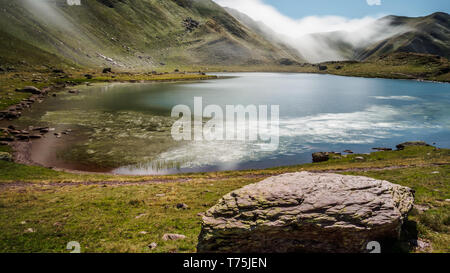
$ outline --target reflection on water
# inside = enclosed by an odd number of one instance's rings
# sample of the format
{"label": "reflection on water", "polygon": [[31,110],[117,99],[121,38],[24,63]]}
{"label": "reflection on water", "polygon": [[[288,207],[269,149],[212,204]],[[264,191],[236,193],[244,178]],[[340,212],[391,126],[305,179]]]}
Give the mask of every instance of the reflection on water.
{"label": "reflection on water", "polygon": [[[170,84],[114,84],[82,88],[80,95],[66,94],[48,100],[21,119],[24,124],[44,124],[76,128],[72,137],[55,140],[48,137],[34,145],[50,149],[53,156],[35,156],[36,160],[43,164],[87,170],[111,170],[115,173],[126,174],[148,174],[261,168],[310,162],[311,153],[317,151],[342,151],[348,149],[358,152],[369,152],[372,147],[392,147],[401,142],[409,140],[423,140],[444,147],[450,147],[450,90],[448,84],[395,80],[354,78],[325,75],[277,73],[241,73],[224,75],[237,77],[194,83]],[[193,109],[194,97],[203,97],[203,106],[214,104],[223,108],[227,105],[280,105],[280,148],[274,152],[264,151],[257,143],[220,141],[212,142],[174,142],[169,133],[174,119],[169,117],[173,106],[180,104],[188,105]],[[66,143],[54,145],[57,141]]]}

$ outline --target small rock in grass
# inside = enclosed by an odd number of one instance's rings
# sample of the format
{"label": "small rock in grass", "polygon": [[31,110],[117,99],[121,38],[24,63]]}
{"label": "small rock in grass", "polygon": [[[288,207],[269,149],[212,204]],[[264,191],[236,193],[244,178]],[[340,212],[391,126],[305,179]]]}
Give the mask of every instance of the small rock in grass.
{"label": "small rock in grass", "polygon": [[6,152],[0,152],[0,161],[5,161],[12,162],[13,160],[12,156],[10,156],[12,155]]}
{"label": "small rock in grass", "polygon": [[415,250],[422,251],[426,251],[430,249],[431,249],[431,244],[428,242],[424,241],[420,239],[415,239],[417,240],[412,240],[410,241],[412,245],[417,249]]}
{"label": "small rock in grass", "polygon": [[366,159],[363,157],[355,157],[355,160],[362,161]]}
{"label": "small rock in grass", "polygon": [[182,203],[180,203],[176,205],[177,209],[184,209],[185,210],[189,208],[186,204]]}
{"label": "small rock in grass", "polygon": [[414,204],[413,208],[420,214],[421,214],[429,210],[430,208],[430,207],[423,205]]}
{"label": "small rock in grass", "polygon": [[151,244],[150,243],[148,247],[152,250],[156,249],[157,247],[157,243],[153,242]]}
{"label": "small rock in grass", "polygon": [[141,214],[137,216],[136,215],[135,219],[139,219],[147,215],[148,214]]}
{"label": "small rock in grass", "polygon": [[156,194],[156,197],[165,197],[165,194]]}
{"label": "small rock in grass", "polygon": [[145,231],[141,231],[141,232],[138,233],[144,235],[148,234],[149,233]]}
{"label": "small rock in grass", "polygon": [[432,172],[432,174],[439,174],[441,172],[437,171],[433,171],[435,172]]}
{"label": "small rock in grass", "polygon": [[29,228],[24,231],[26,233],[35,233],[35,230],[33,228]]}
{"label": "small rock in grass", "polygon": [[186,238],[186,236],[185,235],[175,234],[164,234],[162,238],[165,241],[171,241],[182,240]]}

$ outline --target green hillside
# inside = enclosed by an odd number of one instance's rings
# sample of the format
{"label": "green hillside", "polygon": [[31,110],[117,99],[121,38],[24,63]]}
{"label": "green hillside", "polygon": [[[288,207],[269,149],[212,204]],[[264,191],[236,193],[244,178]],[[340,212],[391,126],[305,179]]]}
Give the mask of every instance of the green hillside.
{"label": "green hillside", "polygon": [[[23,66],[49,64],[63,60],[66,64],[92,67],[111,66],[125,70],[136,69],[153,69],[166,66],[209,65],[259,65],[276,64],[282,59],[300,60],[298,55],[280,48],[241,24],[223,9],[210,0],[81,0],[82,6],[68,6],[64,0],[22,0],[12,1],[0,0],[0,7],[3,14],[0,18],[0,38],[1,44],[0,61],[3,66]],[[10,54],[12,49],[16,54]]]}
{"label": "green hillside", "polygon": [[438,55],[443,57],[450,58],[450,14],[440,12],[423,17],[412,18],[408,17],[388,16],[379,20],[389,20],[392,27],[404,26],[409,30],[404,33],[402,33],[377,43],[365,49],[361,50],[356,54],[355,59],[364,60],[370,58],[375,58],[397,52],[411,52]]}

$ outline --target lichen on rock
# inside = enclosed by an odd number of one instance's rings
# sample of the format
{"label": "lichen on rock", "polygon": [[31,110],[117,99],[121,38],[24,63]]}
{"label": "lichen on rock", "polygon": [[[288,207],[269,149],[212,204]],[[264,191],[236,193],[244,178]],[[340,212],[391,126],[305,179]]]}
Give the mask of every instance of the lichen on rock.
{"label": "lichen on rock", "polygon": [[243,187],[226,195],[204,215],[201,233],[199,237],[198,252],[274,253],[283,252],[332,252],[336,253],[349,252],[365,252],[368,242],[399,238],[402,223],[413,206],[414,196],[412,189],[387,182],[365,177],[348,176],[333,174],[317,174],[302,172],[271,177],[261,182]]}

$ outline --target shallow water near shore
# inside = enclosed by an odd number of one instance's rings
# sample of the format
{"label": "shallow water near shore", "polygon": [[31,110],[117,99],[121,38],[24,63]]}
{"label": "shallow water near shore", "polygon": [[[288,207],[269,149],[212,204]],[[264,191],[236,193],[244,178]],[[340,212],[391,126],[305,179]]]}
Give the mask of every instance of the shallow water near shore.
{"label": "shallow water near shore", "polygon": [[[54,127],[56,132],[63,133],[59,139],[51,132],[42,139],[32,142],[29,156],[31,161],[47,166],[86,171],[97,171],[139,175],[265,168],[311,162],[311,153],[319,151],[330,151],[341,152],[348,149],[358,153],[369,153],[373,147],[385,147],[394,148],[396,144],[407,141],[422,140],[446,148],[450,147],[450,88],[449,84],[399,80],[358,78],[311,74],[269,73],[221,73],[227,78],[188,83],[103,84],[90,87],[78,87],[80,94],[59,93],[57,97],[49,97],[43,103],[35,105],[16,122],[19,126],[39,125]],[[280,144],[277,150],[269,152],[263,150],[256,142],[175,142],[171,136],[171,126],[175,120],[170,115],[173,107],[180,104],[187,105],[193,109],[194,97],[203,97],[203,106],[215,104],[223,108],[227,105],[280,105]]]}

